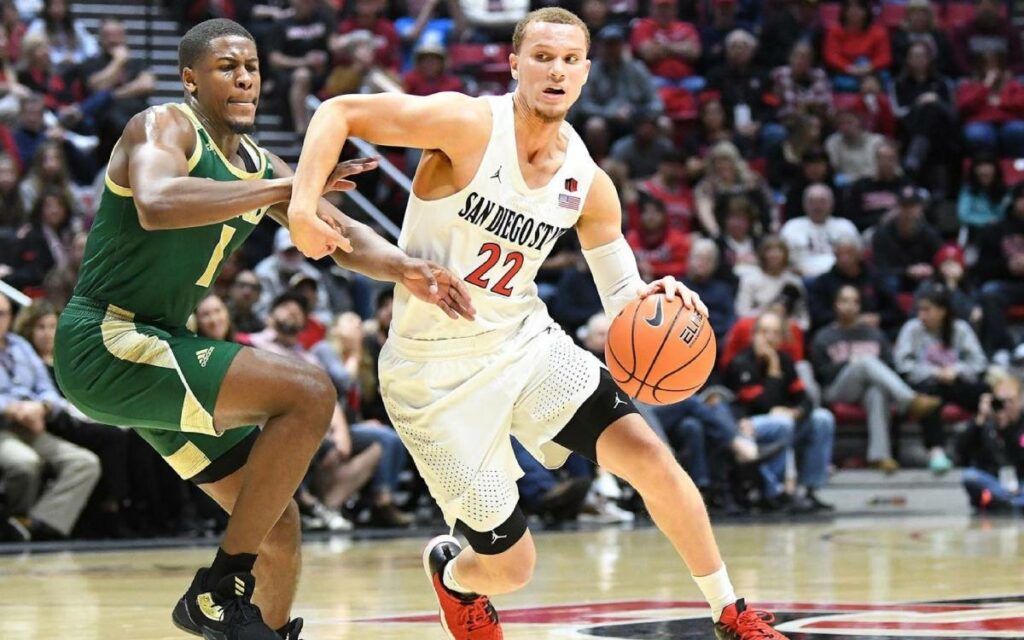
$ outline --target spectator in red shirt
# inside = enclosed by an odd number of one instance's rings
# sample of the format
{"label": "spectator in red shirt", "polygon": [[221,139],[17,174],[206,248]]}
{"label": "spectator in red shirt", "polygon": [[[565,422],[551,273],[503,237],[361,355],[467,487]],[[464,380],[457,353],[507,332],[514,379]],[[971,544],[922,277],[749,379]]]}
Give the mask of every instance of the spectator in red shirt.
{"label": "spectator in red shirt", "polygon": [[440,43],[430,42],[424,42],[417,47],[414,54],[415,63],[414,68],[405,74],[403,78],[403,87],[405,92],[413,95],[424,96],[446,91],[464,91],[463,80],[452,74],[446,72],[447,59],[446,50]]}
{"label": "spectator in red shirt", "polygon": [[859,85],[858,79],[869,74],[880,74],[888,70],[892,62],[890,43],[888,34],[883,26],[872,23],[872,12],[867,0],[844,0],[840,15],[840,23],[827,28],[823,48],[823,57],[829,70],[838,75],[833,82],[837,91],[855,92]]}
{"label": "spectator in red shirt", "polygon": [[398,72],[401,53],[401,41],[394,24],[382,15],[385,8],[383,0],[356,0],[354,4],[354,15],[340,22],[336,35],[331,38],[329,48],[334,57],[335,64],[345,63],[343,53],[346,47],[345,35],[358,31],[366,31],[373,35],[374,57],[375,64],[383,69]]}
{"label": "spectator in red shirt", "polygon": [[1007,69],[1003,53],[990,52],[981,56],[977,74],[973,79],[965,80],[958,88],[956,98],[957,107],[965,124],[964,133],[969,149],[973,152],[984,151],[994,152],[997,147],[1003,156],[1024,157],[1024,85],[1017,81]]}
{"label": "spectator in red shirt", "polygon": [[645,280],[657,279],[670,275],[681,279],[686,273],[692,240],[690,236],[670,226],[664,203],[654,198],[642,195],[640,228],[628,230],[627,239],[636,256],[641,275]]}
{"label": "spectator in red shirt", "polygon": [[684,233],[690,233],[693,228],[694,206],[692,193],[686,183],[686,157],[676,150],[666,154],[658,165],[655,175],[641,185],[641,192],[662,203],[668,218],[669,226]]}
{"label": "spectator in red shirt", "polygon": [[650,17],[640,19],[636,22],[631,35],[631,45],[634,51],[647,65],[653,75],[669,84],[678,85],[678,81],[689,78],[695,74],[695,66],[701,55],[702,48],[699,33],[694,25],[677,19],[677,0],[652,0]]}

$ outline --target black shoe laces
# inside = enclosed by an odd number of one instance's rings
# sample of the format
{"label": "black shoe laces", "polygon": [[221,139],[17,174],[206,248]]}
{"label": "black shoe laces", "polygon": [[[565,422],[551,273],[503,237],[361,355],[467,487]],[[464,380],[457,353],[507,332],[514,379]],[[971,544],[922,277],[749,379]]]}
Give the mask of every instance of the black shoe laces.
{"label": "black shoe laces", "polygon": [[228,600],[223,608],[224,614],[224,621],[245,625],[259,622],[262,620],[261,613],[258,607],[245,598],[241,597],[235,597]]}

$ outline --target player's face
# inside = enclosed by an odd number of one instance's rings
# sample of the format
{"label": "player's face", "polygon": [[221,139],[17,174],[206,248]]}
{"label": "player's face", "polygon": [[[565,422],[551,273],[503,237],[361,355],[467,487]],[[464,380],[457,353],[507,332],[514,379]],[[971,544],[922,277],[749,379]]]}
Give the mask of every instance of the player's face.
{"label": "player's face", "polygon": [[586,38],[582,29],[575,25],[534,22],[527,26],[519,54],[512,54],[510,59],[514,77],[518,78],[519,85],[517,91],[535,116],[550,122],[564,119],[570,108],[578,99],[590,69],[590,62],[587,58]]}
{"label": "player's face", "polygon": [[252,41],[239,36],[225,36],[212,41],[205,55],[198,60],[194,69],[186,68],[182,74],[185,85],[199,103],[205,116],[236,133],[250,133],[254,127],[261,86],[259,66],[256,47]]}

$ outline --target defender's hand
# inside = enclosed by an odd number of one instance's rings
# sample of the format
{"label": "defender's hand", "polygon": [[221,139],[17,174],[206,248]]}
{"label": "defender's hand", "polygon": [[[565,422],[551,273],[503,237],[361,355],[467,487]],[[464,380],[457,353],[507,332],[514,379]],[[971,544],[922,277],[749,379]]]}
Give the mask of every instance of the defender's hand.
{"label": "defender's hand", "polygon": [[401,283],[417,298],[436,305],[452,319],[464,318],[472,321],[475,317],[475,310],[472,304],[469,292],[462,280],[449,270],[434,263],[410,257],[401,267]]}
{"label": "defender's hand", "polygon": [[347,178],[364,172],[373,170],[378,167],[378,159],[374,158],[356,158],[338,164],[325,184],[323,194],[338,191],[349,191],[356,188],[356,184]]}
{"label": "defender's hand", "polygon": [[348,239],[343,234],[343,230],[340,224],[333,220],[324,220],[316,212],[308,213],[295,213],[289,210],[288,221],[289,230],[293,242],[298,250],[304,255],[313,259],[319,259],[329,255],[339,248],[347,252],[351,252],[352,248]]}
{"label": "defender's hand", "polygon": [[696,310],[707,317],[708,309],[697,294],[671,276],[665,277],[645,285],[639,289],[638,294],[641,299],[659,293],[664,293],[667,299],[673,300],[677,294],[686,308]]}

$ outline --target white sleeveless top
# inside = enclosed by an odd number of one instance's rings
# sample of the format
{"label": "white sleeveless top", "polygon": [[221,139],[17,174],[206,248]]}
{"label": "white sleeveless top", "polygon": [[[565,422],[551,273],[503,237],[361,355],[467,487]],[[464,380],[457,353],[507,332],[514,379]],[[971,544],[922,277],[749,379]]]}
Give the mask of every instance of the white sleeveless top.
{"label": "white sleeveless top", "polygon": [[434,261],[449,268],[465,280],[477,313],[475,321],[453,321],[439,309],[416,298],[400,285],[396,286],[391,333],[412,340],[437,341],[474,336],[492,332],[541,332],[553,322],[538,295],[535,276],[558,238],[576,225],[597,168],[582,140],[569,123],[562,123],[561,135],[569,139],[563,164],[547,185],[534,189],[528,188],[521,174],[516,147],[512,94],[487,98],[492,110],[492,132],[478,170],[468,185],[457,193],[441,199],[424,201],[411,192],[398,244],[408,255]]}

